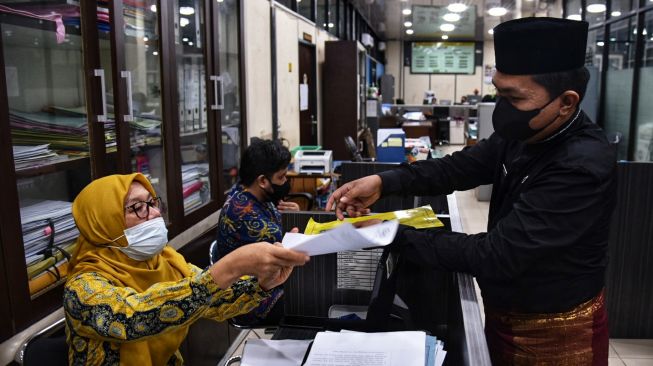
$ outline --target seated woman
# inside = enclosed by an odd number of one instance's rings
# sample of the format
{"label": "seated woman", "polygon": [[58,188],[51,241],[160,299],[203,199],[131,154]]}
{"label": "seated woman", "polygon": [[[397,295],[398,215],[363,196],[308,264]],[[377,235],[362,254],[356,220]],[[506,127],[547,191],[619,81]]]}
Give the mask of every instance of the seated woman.
{"label": "seated woman", "polygon": [[[289,194],[290,184],[286,177],[291,156],[289,150],[278,141],[256,139],[246,149],[241,158],[241,166],[239,172],[239,182],[232,188],[220,213],[216,240],[217,244],[211,256],[214,261],[224,257],[236,249],[248,244],[264,241],[271,242],[281,242],[284,232],[282,228],[280,211],[291,210],[299,210],[299,206],[293,202],[286,202],[282,199]],[[284,291],[280,288],[275,290],[272,296],[247,317],[239,318],[240,322],[251,324],[256,322],[257,318],[265,318]],[[275,308],[281,312],[281,304]]]}
{"label": "seated woman", "polygon": [[77,249],[70,262],[70,274],[64,290],[67,341],[69,345],[69,362],[76,365],[107,364],[150,365],[179,365],[184,362],[178,349],[192,323],[200,317],[210,318],[220,321],[249,311],[270,295],[269,290],[285,282],[295,265],[302,265],[309,259],[306,255],[266,243],[253,244],[236,250],[205,270],[188,263],[171,247],[167,245],[167,229],[160,213],[161,201],[145,176],[137,173],[129,175],[114,175],[95,180],[82,190],[73,203],[73,215],[80,232]]}

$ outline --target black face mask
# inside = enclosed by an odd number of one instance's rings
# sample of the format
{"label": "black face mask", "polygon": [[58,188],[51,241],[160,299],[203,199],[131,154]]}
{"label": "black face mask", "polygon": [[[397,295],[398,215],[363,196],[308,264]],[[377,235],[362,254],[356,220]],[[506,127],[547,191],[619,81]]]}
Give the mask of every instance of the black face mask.
{"label": "black face mask", "polygon": [[[552,99],[542,107],[527,111],[523,111],[516,108],[505,98],[497,97],[496,105],[492,116],[493,126],[496,133],[503,138],[507,140],[513,140],[524,141],[529,139],[548,126],[548,124],[539,129],[535,130],[529,126],[529,122],[545,108],[554,101],[557,97]],[[551,122],[559,116],[557,115]]]}
{"label": "black face mask", "polygon": [[275,184],[268,178],[270,181],[272,189],[272,192],[267,192],[266,190],[267,196],[267,201],[277,204],[281,200],[287,196],[291,188],[290,183],[287,179],[284,184],[280,185]]}

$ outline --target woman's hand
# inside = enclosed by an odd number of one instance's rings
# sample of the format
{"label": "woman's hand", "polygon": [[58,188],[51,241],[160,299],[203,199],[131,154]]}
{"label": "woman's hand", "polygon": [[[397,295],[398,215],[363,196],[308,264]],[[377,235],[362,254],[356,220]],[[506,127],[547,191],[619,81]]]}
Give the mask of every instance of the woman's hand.
{"label": "woman's hand", "polygon": [[278,243],[274,245],[264,242],[260,242],[242,246],[227,255],[221,259],[210,268],[211,273],[215,282],[223,289],[227,288],[240,277],[244,275],[252,275],[257,277],[262,288],[267,289],[277,286],[285,282],[292,271],[293,266],[302,265],[309,261],[309,256],[303,253],[284,248]]}

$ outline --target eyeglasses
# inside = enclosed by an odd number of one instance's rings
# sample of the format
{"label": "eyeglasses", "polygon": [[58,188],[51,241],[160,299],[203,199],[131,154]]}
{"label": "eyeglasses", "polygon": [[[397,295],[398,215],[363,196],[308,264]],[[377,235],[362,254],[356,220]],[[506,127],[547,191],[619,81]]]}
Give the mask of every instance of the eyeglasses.
{"label": "eyeglasses", "polygon": [[129,212],[134,213],[137,217],[141,219],[145,219],[149,217],[150,211],[151,206],[156,209],[160,212],[162,212],[164,206],[162,201],[160,197],[155,197],[147,201],[140,201],[124,208]]}

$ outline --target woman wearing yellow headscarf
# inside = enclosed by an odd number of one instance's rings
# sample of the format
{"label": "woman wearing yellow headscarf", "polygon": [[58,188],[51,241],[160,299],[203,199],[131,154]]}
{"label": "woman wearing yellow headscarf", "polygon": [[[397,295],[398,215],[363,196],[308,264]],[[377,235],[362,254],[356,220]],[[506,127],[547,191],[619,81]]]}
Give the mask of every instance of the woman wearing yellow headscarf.
{"label": "woman wearing yellow headscarf", "polygon": [[115,364],[138,365],[181,365],[183,361],[178,349],[191,324],[200,317],[208,317],[219,321],[250,311],[269,295],[268,290],[286,281],[294,265],[302,265],[309,259],[306,255],[266,243],[259,243],[242,247],[219,261],[205,271],[189,263],[167,244],[167,231],[159,210],[160,200],[145,176],[137,173],[129,175],[114,175],[95,180],[82,190],[73,203],[73,216],[80,232],[77,249],[70,263],[70,271],[64,292],[64,304],[70,364],[80,365]]}

